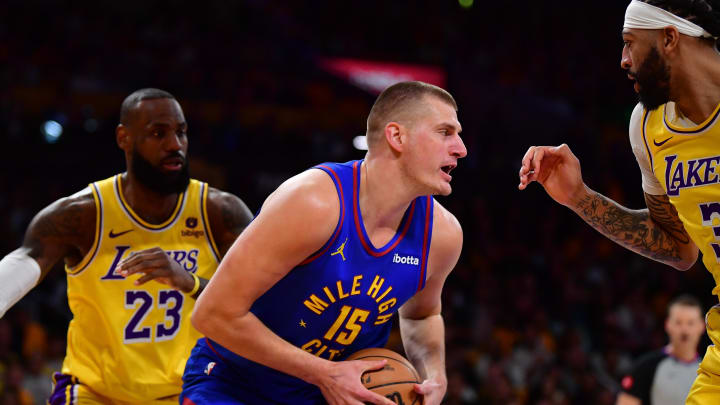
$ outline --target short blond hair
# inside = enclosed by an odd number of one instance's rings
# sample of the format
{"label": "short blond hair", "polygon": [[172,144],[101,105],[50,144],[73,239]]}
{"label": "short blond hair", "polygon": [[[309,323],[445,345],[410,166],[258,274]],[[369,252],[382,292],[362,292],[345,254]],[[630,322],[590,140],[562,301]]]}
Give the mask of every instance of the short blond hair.
{"label": "short blond hair", "polygon": [[445,90],[437,86],[423,82],[417,81],[408,81],[395,84],[384,90],[378,97],[372,107],[367,120],[367,136],[369,145],[380,139],[380,135],[388,122],[397,121],[399,117],[422,101],[424,97],[429,96],[434,97],[452,106],[456,112],[458,110],[457,104],[452,95]]}

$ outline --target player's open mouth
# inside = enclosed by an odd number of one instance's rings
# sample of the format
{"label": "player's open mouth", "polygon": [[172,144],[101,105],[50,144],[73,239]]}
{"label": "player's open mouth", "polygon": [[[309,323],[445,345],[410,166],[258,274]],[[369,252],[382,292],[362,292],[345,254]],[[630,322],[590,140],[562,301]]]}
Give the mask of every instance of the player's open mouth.
{"label": "player's open mouth", "polygon": [[170,158],[162,160],[162,165],[164,169],[171,170],[179,170],[181,169],[184,162],[185,161],[181,158],[173,157],[175,158]]}
{"label": "player's open mouth", "polygon": [[637,78],[633,75],[629,73],[628,72],[627,76],[629,79],[629,80],[633,81],[634,85],[634,90],[637,92],[639,92],[640,88],[638,82],[637,83]]}
{"label": "player's open mouth", "polygon": [[441,167],[441,170],[447,174],[450,175],[450,172],[457,166],[455,165],[448,165]]}

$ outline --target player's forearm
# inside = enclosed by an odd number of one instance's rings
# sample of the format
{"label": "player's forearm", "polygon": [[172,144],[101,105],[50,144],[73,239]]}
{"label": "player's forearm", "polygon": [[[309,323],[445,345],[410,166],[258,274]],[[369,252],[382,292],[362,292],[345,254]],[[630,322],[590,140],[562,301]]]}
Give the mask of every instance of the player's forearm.
{"label": "player's forearm", "polygon": [[660,225],[652,219],[649,209],[632,210],[622,206],[610,199],[586,187],[584,193],[569,207],[592,227],[613,241],[626,248],[647,257],[682,270],[689,268],[696,259],[696,249],[682,229],[669,229]]}
{"label": "player's forearm", "polygon": [[192,316],[192,323],[200,332],[233,352],[250,360],[291,375],[310,383],[315,384],[318,376],[325,374],[330,361],[322,359],[294,346],[277,335],[269,329],[253,314],[249,312],[242,316],[234,317],[225,316],[215,311],[210,316],[201,309],[200,313],[194,312]]}
{"label": "player's forearm", "polygon": [[39,265],[34,259],[27,255],[27,249],[21,248],[12,252],[0,260],[0,318],[2,318],[6,311],[29,292],[37,283],[41,276],[41,270]]}
{"label": "player's forearm", "polygon": [[444,323],[441,314],[436,314],[423,319],[412,319],[400,317],[400,329],[405,350],[408,358],[420,374],[423,379],[430,379],[445,386],[447,385],[447,381],[445,365],[445,348]]}

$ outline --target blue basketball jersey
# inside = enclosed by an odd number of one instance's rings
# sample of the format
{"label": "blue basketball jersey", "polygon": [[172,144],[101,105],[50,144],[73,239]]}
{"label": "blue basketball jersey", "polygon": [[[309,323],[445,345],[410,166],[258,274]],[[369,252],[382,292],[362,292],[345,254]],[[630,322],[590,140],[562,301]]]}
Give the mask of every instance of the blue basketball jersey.
{"label": "blue basketball jersey", "polygon": [[[338,223],[330,239],[323,247],[292,270],[254,303],[251,310],[269,329],[290,343],[317,356],[331,360],[341,360],[363,348],[385,346],[391,329],[391,319],[401,305],[424,287],[433,225],[433,197],[425,196],[415,199],[407,209],[394,237],[382,247],[373,246],[365,230],[359,204],[359,190],[362,160],[344,163],[326,163],[313,167],[327,173],[335,184],[340,204],[340,213]],[[217,377],[233,382],[232,389],[246,391],[248,398],[260,398],[267,403],[290,403],[299,404],[324,402],[317,388],[298,379],[248,360],[231,352],[210,339],[200,339],[186,368],[185,389],[191,388],[194,383],[190,375],[202,371],[209,377],[213,372],[206,373],[207,363],[222,364],[223,376]]]}

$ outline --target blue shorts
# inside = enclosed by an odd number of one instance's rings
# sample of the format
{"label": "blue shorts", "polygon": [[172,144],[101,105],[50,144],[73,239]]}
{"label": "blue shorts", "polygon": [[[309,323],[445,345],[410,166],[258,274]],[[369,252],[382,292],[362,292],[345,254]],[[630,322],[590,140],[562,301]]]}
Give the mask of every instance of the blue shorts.
{"label": "blue shorts", "polygon": [[[179,400],[181,405],[227,404],[242,405],[286,404],[303,405],[326,405],[325,401],[318,388],[279,372],[241,358],[244,361],[229,361],[227,351],[218,346],[216,351],[209,347],[204,338],[200,339],[192,351],[183,376],[183,390]],[[295,379],[301,384],[286,383]]]}

